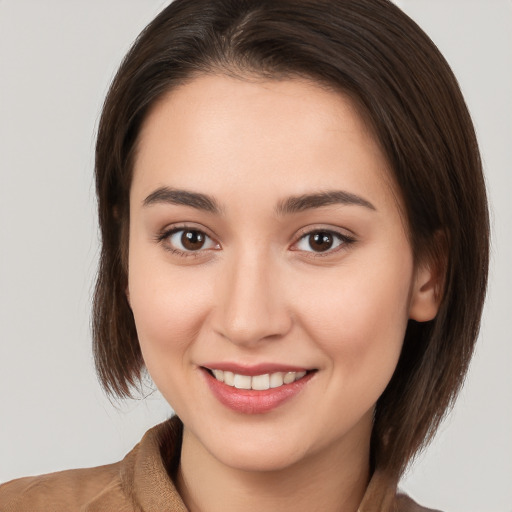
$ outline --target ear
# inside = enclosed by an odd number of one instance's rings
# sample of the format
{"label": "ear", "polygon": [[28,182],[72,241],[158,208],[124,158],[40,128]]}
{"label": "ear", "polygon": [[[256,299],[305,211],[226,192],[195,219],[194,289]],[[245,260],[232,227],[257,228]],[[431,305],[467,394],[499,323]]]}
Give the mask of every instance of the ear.
{"label": "ear", "polygon": [[445,238],[440,232],[435,235],[438,251],[434,251],[426,261],[419,263],[416,269],[409,307],[409,318],[418,322],[427,322],[435,318],[442,300],[445,282],[446,270],[446,250],[447,246]]}
{"label": "ear", "polygon": [[409,313],[409,318],[421,322],[425,322],[434,319],[437,314],[441,300],[442,292],[441,294],[442,287],[440,281],[439,271],[433,270],[432,265],[421,265],[416,270],[410,302]]}

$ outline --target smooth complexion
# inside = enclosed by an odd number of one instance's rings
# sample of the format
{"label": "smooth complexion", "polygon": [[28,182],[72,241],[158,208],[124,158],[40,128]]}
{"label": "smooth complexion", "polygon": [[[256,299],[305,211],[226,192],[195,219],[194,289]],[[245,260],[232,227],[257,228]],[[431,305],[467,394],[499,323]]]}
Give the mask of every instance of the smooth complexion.
{"label": "smooth complexion", "polygon": [[[429,320],[438,312],[434,281],[427,265],[415,266],[400,206],[400,199],[379,146],[347,97],[303,80],[269,81],[239,80],[221,75],[206,75],[169,92],[151,109],[140,135],[130,199],[129,282],[128,293],[145,362],[153,381],[185,424],[178,486],[190,511],[357,510],[369,478],[369,444],[374,406],[396,367],[408,319]],[[244,376],[289,369],[308,370],[291,395],[264,408],[255,397],[260,391],[241,391],[214,380],[209,370],[233,370]],[[234,398],[234,405],[220,399],[215,385]]]}

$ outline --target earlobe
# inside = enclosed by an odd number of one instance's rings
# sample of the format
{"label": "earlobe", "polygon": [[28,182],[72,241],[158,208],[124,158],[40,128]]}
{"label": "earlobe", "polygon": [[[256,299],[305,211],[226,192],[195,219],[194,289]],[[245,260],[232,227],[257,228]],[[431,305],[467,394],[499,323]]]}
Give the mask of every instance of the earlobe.
{"label": "earlobe", "polygon": [[437,314],[442,296],[442,273],[432,268],[432,265],[422,265],[417,269],[410,303],[409,314],[409,318],[421,322],[433,320]]}

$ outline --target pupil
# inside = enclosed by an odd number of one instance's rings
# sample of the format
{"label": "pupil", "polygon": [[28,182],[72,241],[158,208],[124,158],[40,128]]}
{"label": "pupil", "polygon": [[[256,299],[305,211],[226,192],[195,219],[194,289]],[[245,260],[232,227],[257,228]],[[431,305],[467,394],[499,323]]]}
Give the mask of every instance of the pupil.
{"label": "pupil", "polygon": [[205,238],[204,234],[198,231],[184,231],[181,238],[181,242],[184,248],[188,250],[198,250],[203,246],[205,242]]}
{"label": "pupil", "polygon": [[333,238],[331,234],[326,232],[319,232],[312,234],[309,238],[309,242],[312,249],[317,252],[322,252],[327,250],[331,248],[333,244]]}

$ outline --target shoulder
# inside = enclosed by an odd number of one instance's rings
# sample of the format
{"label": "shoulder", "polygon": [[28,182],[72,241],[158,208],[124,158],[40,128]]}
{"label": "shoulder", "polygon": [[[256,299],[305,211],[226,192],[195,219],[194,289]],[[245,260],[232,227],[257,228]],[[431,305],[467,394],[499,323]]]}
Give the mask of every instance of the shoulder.
{"label": "shoulder", "polygon": [[121,463],[92,468],[68,470],[39,476],[20,478],[0,485],[0,509],[4,512],[39,511],[51,510],[53,512],[70,512],[76,510],[92,511],[96,509],[95,502],[109,500],[115,505],[115,511],[133,510],[126,501],[122,488],[120,475]]}
{"label": "shoulder", "polygon": [[[187,511],[171,479],[168,471],[172,472],[178,464],[181,444],[182,425],[178,417],[174,417],[169,420],[150,429],[141,440],[120,462],[92,468],[68,470],[50,474],[13,480],[0,486],[0,512],[139,512],[143,510],[157,510],[161,512]],[[173,466],[167,467],[164,461],[171,461]]]}
{"label": "shoulder", "polygon": [[396,512],[441,512],[441,511],[433,509],[423,507],[416,503],[415,501],[405,494],[399,493],[396,497],[395,501],[396,507],[395,506]]}

